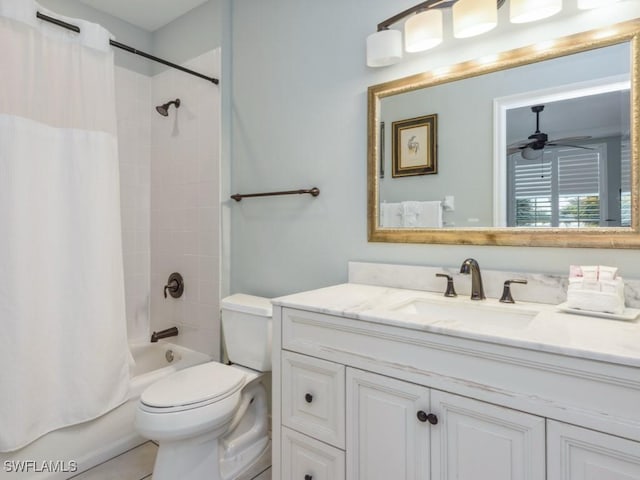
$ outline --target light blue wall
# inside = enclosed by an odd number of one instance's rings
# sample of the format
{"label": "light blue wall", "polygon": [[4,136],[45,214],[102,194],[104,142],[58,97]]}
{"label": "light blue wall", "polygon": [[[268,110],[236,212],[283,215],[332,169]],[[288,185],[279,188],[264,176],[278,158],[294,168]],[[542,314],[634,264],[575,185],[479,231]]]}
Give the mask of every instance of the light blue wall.
{"label": "light blue wall", "polygon": [[[210,0],[204,4],[193,9],[177,19],[152,33],[154,55],[169,60],[174,63],[180,64],[222,45],[224,9],[225,0]],[[156,63],[153,70],[155,75],[169,67]]]}
{"label": "light blue wall", "polygon": [[[367,86],[458,61],[586,29],[608,22],[638,16],[635,2],[622,2],[604,12],[577,12],[575,7],[565,5],[565,13],[557,18],[530,26],[505,26],[485,38],[448,42],[456,48],[415,56],[399,66],[375,70],[365,67],[365,39],[380,21],[416,3],[412,0],[391,2],[387,0],[233,0],[231,126],[231,191],[244,193],[318,186],[322,194],[318,197],[300,196],[228,201],[231,212],[231,291],[274,296],[347,281],[347,261],[353,260],[456,267],[468,256],[475,257],[484,268],[566,274],[569,264],[611,264],[619,266],[623,275],[640,277],[640,251],[613,250],[368,243],[366,225]],[[473,178],[459,177],[472,188]]]}

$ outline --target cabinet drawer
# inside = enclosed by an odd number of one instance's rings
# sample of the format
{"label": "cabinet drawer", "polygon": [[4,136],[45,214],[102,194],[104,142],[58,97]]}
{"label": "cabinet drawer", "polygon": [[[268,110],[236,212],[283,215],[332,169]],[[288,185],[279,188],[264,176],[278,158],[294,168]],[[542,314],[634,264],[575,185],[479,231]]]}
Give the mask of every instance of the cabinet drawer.
{"label": "cabinet drawer", "polygon": [[333,445],[339,448],[344,448],[345,442],[345,367],[335,363],[289,352],[282,351],[282,423],[296,430]]}
{"label": "cabinet drawer", "polygon": [[287,428],[282,428],[282,480],[345,480],[345,456],[344,452]]}

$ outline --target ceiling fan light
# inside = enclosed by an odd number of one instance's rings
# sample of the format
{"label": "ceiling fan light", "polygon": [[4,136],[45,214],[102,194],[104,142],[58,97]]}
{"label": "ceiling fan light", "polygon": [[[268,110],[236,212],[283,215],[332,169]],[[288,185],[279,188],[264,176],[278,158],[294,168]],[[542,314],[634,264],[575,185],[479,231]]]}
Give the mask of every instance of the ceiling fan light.
{"label": "ceiling fan light", "polygon": [[562,7],[562,0],[511,0],[510,5],[510,19],[512,23],[526,23],[535,21],[552,16],[561,11]]}
{"label": "ceiling fan light", "polygon": [[427,50],[436,46],[443,41],[443,15],[441,9],[430,9],[418,13],[407,20],[404,27],[405,39],[405,50],[408,52],[418,52]]}
{"label": "ceiling fan light", "polygon": [[460,0],[452,6],[454,38],[466,38],[482,34],[489,31],[497,26],[498,18],[497,4],[495,0]]}
{"label": "ceiling fan light", "polygon": [[366,50],[367,66],[372,67],[382,67],[392,65],[400,61],[403,57],[402,38],[402,34],[399,30],[391,29],[376,32],[367,37],[366,46]]}
{"label": "ceiling fan light", "polygon": [[536,150],[532,148],[527,146],[527,147],[521,150],[521,154],[524,159],[529,160],[535,160],[541,158],[543,153],[543,149]]}
{"label": "ceiling fan light", "polygon": [[578,0],[577,5],[579,9],[584,10],[596,8],[611,4],[616,2],[619,0]]}

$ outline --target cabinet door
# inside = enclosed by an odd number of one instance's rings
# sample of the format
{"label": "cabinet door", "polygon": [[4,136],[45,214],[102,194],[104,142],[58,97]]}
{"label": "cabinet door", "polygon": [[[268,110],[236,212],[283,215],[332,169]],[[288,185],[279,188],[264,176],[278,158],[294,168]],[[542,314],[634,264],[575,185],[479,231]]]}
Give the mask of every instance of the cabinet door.
{"label": "cabinet door", "polygon": [[548,480],[640,480],[640,443],[625,439],[554,421],[547,420],[547,440]]}
{"label": "cabinet door", "polygon": [[347,367],[347,480],[425,480],[429,479],[429,423],[418,420],[417,411],[429,412],[429,390],[424,387]]}
{"label": "cabinet door", "polygon": [[545,422],[543,418],[459,396],[438,391],[431,390],[431,410],[438,416],[438,423],[431,428],[432,458],[432,480],[545,480]]}

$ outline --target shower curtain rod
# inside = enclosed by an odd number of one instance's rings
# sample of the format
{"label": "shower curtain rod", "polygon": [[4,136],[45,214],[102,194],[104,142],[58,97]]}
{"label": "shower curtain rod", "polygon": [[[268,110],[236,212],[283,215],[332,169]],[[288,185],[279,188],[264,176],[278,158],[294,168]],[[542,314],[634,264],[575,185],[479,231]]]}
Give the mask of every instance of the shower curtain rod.
{"label": "shower curtain rod", "polygon": [[[110,44],[115,47],[122,49],[126,51],[146,58],[190,74],[207,80],[217,85],[220,81],[216,78],[210,77],[157,57],[136,49],[132,47],[114,40],[110,40]],[[45,21],[80,34],[80,28],[77,26],[49,16],[38,11],[36,15],[38,19]]]}

